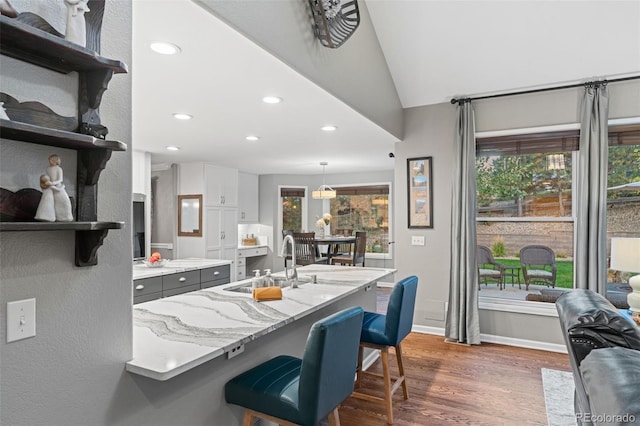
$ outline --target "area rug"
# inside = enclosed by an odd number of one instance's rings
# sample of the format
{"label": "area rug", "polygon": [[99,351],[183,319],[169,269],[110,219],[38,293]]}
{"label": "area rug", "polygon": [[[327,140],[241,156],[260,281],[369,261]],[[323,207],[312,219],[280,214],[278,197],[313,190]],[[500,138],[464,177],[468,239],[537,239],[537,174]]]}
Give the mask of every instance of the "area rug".
{"label": "area rug", "polygon": [[563,426],[576,425],[576,421],[574,411],[574,397],[575,387],[572,374],[573,373],[543,368],[541,370],[544,394],[548,423],[549,426]]}

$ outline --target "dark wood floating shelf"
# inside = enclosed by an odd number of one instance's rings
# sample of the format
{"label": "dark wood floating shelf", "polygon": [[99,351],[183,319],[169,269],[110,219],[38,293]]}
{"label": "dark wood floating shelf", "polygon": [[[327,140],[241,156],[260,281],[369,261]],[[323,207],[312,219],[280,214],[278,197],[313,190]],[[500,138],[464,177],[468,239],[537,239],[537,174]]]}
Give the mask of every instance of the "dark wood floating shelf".
{"label": "dark wood floating shelf", "polygon": [[124,222],[0,222],[0,232],[25,231],[75,231],[75,265],[79,267],[92,266],[97,265],[97,253],[98,249],[102,244],[110,229],[120,229],[124,226]]}
{"label": "dark wood floating shelf", "polygon": [[107,149],[113,151],[126,151],[128,146],[124,143],[119,141],[98,139],[92,136],[49,128],[5,119],[0,119],[0,135],[2,138],[22,141],[37,144],[64,148],[84,150],[85,149]]}
{"label": "dark wood floating shelf", "polygon": [[56,36],[8,17],[0,15],[0,38],[2,42],[0,49],[2,54],[32,63],[64,74],[74,71],[91,71],[108,69],[115,73],[127,73],[127,66],[123,62],[102,57],[95,52]]}
{"label": "dark wood floating shelf", "polygon": [[4,232],[17,231],[67,231],[71,230],[78,231],[93,231],[115,229],[120,229],[124,226],[124,222],[0,222],[0,231]]}

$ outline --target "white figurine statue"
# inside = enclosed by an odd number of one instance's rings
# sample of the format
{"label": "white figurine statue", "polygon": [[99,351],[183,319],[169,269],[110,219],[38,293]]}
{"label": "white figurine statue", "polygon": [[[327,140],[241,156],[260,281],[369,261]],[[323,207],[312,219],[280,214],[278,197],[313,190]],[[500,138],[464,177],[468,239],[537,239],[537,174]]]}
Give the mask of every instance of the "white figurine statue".
{"label": "white figurine statue", "polygon": [[86,24],[84,14],[89,11],[87,4],[88,0],[64,0],[67,7],[67,21],[65,35],[65,39],[81,46],[86,47]]}
{"label": "white figurine statue", "polygon": [[8,116],[4,107],[4,102],[0,102],[0,118],[8,120],[10,120],[10,118]]}
{"label": "white figurine statue", "polygon": [[73,221],[72,209],[70,200],[63,184],[63,171],[60,166],[61,160],[56,154],[49,156],[49,161],[50,165],[47,169],[47,174],[50,179],[51,187],[53,190],[53,195],[55,215],[55,221]]}
{"label": "white figurine statue", "polygon": [[53,192],[51,181],[48,175],[44,174],[40,176],[40,186],[42,190],[42,195],[35,216],[36,220],[40,221],[55,222],[55,212]]}

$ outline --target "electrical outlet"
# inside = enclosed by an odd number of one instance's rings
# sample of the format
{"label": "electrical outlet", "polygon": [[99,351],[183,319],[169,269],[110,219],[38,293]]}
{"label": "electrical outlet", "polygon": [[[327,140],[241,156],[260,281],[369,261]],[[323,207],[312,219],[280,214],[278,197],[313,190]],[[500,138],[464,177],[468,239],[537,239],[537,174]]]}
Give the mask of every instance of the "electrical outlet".
{"label": "electrical outlet", "polygon": [[35,336],[36,334],[36,298],[17,301],[7,303],[7,343]]}
{"label": "electrical outlet", "polygon": [[424,246],[425,244],[425,237],[423,236],[412,236],[411,239],[411,245],[417,246],[418,245]]}
{"label": "electrical outlet", "polygon": [[227,351],[227,359],[230,359],[244,352],[244,344],[241,344],[237,346],[232,348]]}

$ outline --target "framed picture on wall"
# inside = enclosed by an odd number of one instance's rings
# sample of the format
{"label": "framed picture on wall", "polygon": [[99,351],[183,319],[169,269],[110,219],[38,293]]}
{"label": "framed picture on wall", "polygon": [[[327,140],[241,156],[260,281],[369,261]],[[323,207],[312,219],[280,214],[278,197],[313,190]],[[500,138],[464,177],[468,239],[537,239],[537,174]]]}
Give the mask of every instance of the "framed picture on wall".
{"label": "framed picture on wall", "polygon": [[407,158],[408,209],[408,228],[433,228],[433,194],[432,173],[432,157],[423,157],[419,158]]}

